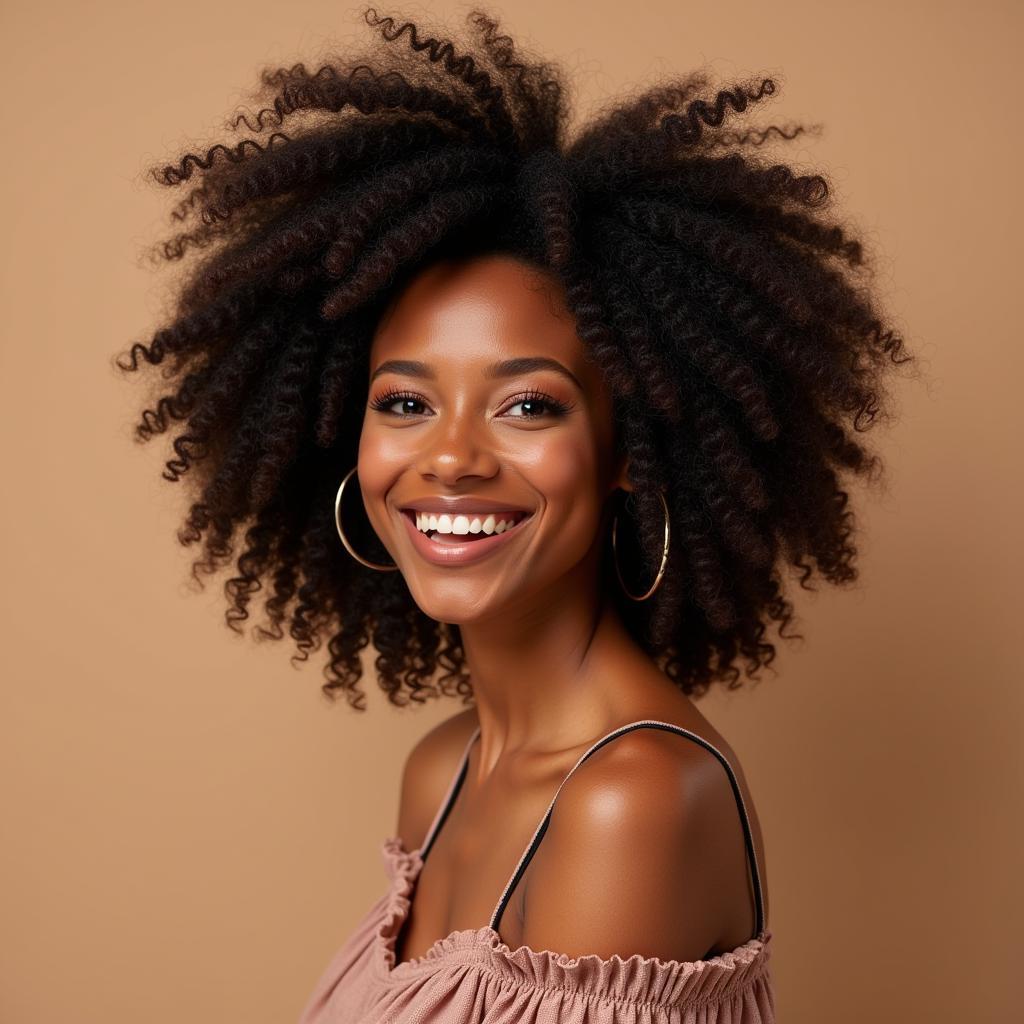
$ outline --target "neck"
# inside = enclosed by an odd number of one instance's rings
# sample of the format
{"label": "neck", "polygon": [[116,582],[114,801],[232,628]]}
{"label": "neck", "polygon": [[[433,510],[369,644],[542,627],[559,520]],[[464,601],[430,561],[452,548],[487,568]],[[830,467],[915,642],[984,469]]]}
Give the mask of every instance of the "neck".
{"label": "neck", "polygon": [[[641,689],[651,691],[653,662],[629,634],[610,600],[602,592],[596,558],[582,562],[539,599],[535,595],[491,620],[469,622],[459,628],[467,666],[470,673],[481,731],[478,764],[481,782],[502,755],[566,750],[583,744],[624,717]],[[658,674],[667,690],[673,685]]]}

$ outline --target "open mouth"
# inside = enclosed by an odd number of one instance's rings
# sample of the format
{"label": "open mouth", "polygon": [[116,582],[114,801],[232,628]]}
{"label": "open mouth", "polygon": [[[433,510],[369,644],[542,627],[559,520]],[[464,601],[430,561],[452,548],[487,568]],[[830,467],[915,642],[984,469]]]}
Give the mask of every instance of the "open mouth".
{"label": "open mouth", "polygon": [[402,515],[408,519],[416,531],[438,544],[462,545],[500,536],[515,529],[531,517],[532,513],[522,510],[510,510],[496,513],[466,514],[452,514],[420,512],[414,509],[401,509]]}

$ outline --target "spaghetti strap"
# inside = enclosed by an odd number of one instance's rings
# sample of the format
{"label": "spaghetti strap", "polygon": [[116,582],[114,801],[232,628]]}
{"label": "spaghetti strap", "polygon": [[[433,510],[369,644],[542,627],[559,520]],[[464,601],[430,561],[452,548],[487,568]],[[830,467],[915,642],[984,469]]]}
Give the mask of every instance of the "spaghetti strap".
{"label": "spaghetti strap", "polygon": [[640,720],[620,727],[607,734],[592,745],[579,759],[562,781],[555,793],[543,817],[499,899],[491,918],[489,927],[495,931],[513,890],[520,880],[546,832],[555,803],[563,786],[584,761],[604,745],[619,736],[638,728],[657,728],[674,732],[694,741],[716,756],[725,769],[739,808],[756,902],[756,922],[754,939],[764,931],[765,917],[761,881],[748,813],[734,770],[722,753],[710,743],[691,731],[671,723],[655,720]]}
{"label": "spaghetti strap", "polygon": [[441,827],[448,816],[467,773],[469,757],[472,746],[480,734],[480,726],[478,725],[466,745],[458,768],[450,782],[445,795],[440,803],[426,837],[420,847],[420,857],[425,859]]}

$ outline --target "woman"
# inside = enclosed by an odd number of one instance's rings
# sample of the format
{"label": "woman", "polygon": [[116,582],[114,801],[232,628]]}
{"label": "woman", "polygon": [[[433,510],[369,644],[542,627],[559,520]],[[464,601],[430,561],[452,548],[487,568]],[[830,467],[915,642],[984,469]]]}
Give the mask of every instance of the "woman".
{"label": "woman", "polygon": [[195,487],[181,542],[206,544],[194,570],[209,573],[233,559],[236,528],[247,523],[227,620],[238,631],[253,595],[267,581],[265,636],[294,638],[302,660],[329,634],[326,692],[362,709],[360,650],[372,641],[380,684],[394,704],[458,694],[469,705],[423,737],[405,764],[397,833],[383,842],[391,883],[324,970],[302,1013],[302,1024],[336,1022],[774,1020],[765,854],[750,792],[734,752],[692,703],[717,680],[738,687],[740,658],[751,678],[775,656],[765,628],[793,618],[782,588],[783,561],[837,584],[855,579],[852,519],[839,473],[866,473],[879,463],[846,429],[864,430],[883,409],[883,372],[908,357],[873,305],[860,244],[825,214],[828,184],[740,152],[778,129],[727,136],[719,126],[775,91],[770,78],[702,98],[703,77],[674,81],[609,110],[567,143],[564,87],[556,69],[522,59],[491,17],[470,14],[480,44],[472,55],[367,11],[393,50],[264,73],[267,107],[236,122],[270,138],[188,155],[157,174],[169,186],[203,176],[174,213],[194,224],[164,246],[168,259],[213,247],[182,284],[171,324],[131,351],[126,371],[159,364],[176,385],[143,413],[142,440],[182,422],[165,474]]}

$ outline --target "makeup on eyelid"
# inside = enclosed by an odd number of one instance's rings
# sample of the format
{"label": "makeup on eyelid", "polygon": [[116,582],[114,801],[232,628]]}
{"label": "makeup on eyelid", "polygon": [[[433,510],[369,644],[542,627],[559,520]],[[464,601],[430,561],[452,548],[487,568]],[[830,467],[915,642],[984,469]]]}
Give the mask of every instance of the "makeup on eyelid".
{"label": "makeup on eyelid", "polygon": [[[575,407],[573,403],[564,402],[544,392],[536,390],[529,390],[516,396],[503,407],[507,410],[528,402],[546,407],[547,413],[537,413],[508,417],[514,419],[540,419],[543,415],[562,416]],[[386,391],[378,397],[371,400],[370,409],[401,418],[406,415],[402,413],[391,413],[389,407],[401,400],[411,401],[423,405],[429,404],[420,396],[407,390],[395,388]],[[409,417],[422,414],[408,413]]]}

